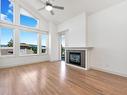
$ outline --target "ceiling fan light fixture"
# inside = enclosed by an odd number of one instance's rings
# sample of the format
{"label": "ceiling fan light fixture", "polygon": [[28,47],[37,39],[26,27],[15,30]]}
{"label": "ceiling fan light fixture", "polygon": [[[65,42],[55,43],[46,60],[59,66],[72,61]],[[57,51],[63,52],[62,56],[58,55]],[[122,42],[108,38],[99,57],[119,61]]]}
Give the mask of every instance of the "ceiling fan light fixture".
{"label": "ceiling fan light fixture", "polygon": [[51,15],[55,15],[54,11],[52,10],[55,9],[64,10],[64,7],[55,5],[53,4],[52,3],[50,0],[46,0],[46,2],[45,2],[41,0],[43,4],[43,7],[37,10],[39,10],[40,11],[44,9],[50,12]]}
{"label": "ceiling fan light fixture", "polygon": [[48,5],[44,8],[48,11],[50,11],[54,8],[50,5]]}

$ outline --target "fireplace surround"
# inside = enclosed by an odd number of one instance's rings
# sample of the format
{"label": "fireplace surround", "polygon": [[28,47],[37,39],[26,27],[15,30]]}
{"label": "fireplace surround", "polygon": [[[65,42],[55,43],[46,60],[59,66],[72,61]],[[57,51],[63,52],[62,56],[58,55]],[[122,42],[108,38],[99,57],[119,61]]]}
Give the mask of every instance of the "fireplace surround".
{"label": "fireplace surround", "polygon": [[91,51],[90,50],[94,48],[92,47],[65,47],[65,60],[68,66],[69,65],[76,66],[84,68],[86,70],[90,69],[89,68],[88,61],[88,55],[89,55],[91,54],[87,51]]}

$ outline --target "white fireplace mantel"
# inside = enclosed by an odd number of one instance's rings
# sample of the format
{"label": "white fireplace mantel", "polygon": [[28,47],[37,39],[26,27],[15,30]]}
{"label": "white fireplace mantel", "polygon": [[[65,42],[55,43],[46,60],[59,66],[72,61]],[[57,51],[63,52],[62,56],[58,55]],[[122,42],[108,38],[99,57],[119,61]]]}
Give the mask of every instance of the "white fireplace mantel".
{"label": "white fireplace mantel", "polygon": [[93,49],[93,47],[64,47],[66,51],[67,50],[86,50]]}

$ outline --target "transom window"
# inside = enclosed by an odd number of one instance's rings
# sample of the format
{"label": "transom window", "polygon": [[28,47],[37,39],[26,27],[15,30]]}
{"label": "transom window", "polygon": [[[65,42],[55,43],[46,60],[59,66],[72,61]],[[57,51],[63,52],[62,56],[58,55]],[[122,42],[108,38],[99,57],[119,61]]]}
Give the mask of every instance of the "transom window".
{"label": "transom window", "polygon": [[14,5],[12,0],[0,0],[0,6],[1,4],[0,11],[0,20],[4,21],[5,22],[13,23],[13,5]]}
{"label": "transom window", "polygon": [[20,11],[20,25],[22,25],[30,27],[38,27],[38,26],[39,22],[38,24],[39,21],[35,18],[28,12],[25,10],[21,8]]}

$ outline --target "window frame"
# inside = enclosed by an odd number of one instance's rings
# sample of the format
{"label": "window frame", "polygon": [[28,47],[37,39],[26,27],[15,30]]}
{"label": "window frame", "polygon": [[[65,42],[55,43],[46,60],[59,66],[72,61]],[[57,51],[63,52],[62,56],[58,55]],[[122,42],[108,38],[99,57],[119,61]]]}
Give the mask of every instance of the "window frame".
{"label": "window frame", "polygon": [[[46,33],[48,36],[49,38],[48,31],[45,31],[40,28],[40,18],[39,18],[36,16],[32,14],[35,19],[38,20],[38,24],[37,27],[31,27],[20,25],[20,12],[19,12],[21,8],[22,8],[29,12],[30,14],[31,12],[27,10],[27,9],[22,6],[23,5],[18,2],[19,1],[14,1],[13,8],[13,23],[6,22],[2,20],[0,20],[0,27],[4,28],[4,27],[8,28],[13,29],[13,33],[14,31],[13,36],[13,55],[4,55],[4,56],[0,54],[0,58],[12,57],[27,56],[40,56],[45,55],[39,51],[41,51],[41,43],[40,45],[41,41],[41,34]],[[37,48],[38,53],[36,54],[32,54],[20,55],[20,42],[19,38],[20,30],[22,30],[28,32],[37,32],[38,34],[38,38],[37,36],[38,44],[37,42],[38,50]],[[47,48],[47,53],[45,54],[48,54],[48,45]],[[1,54],[1,50],[0,52]]]}
{"label": "window frame", "polygon": [[[38,46],[39,40],[39,36],[38,38],[39,34],[38,32],[33,32],[36,33],[37,33],[37,54],[21,54],[20,51],[20,45],[19,48],[19,56],[26,56],[31,55],[29,56],[35,55],[39,55],[39,44]],[[23,30],[20,29],[19,32],[20,30],[19,35],[19,46],[20,44],[20,40],[21,36],[20,38],[20,34],[22,31],[25,32],[29,32],[27,33],[32,32],[34,31],[29,31]]]}
{"label": "window frame", "polygon": [[37,21],[37,25],[38,26],[34,27],[27,26],[20,24],[20,14],[21,16],[20,10],[22,9],[30,13],[31,12],[27,11],[27,9],[20,7],[19,10],[19,25],[23,27],[35,29],[39,29],[40,24],[40,20],[37,18],[33,16],[33,18]]}

